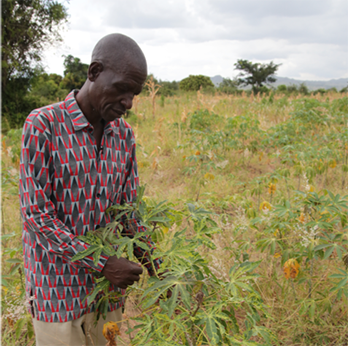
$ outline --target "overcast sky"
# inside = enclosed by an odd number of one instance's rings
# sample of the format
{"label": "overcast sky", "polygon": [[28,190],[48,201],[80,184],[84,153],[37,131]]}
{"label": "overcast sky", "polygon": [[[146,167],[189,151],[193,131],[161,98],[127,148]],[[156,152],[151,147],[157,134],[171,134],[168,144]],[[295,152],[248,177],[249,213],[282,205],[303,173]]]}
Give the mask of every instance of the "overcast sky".
{"label": "overcast sky", "polygon": [[239,59],[246,59],[255,62],[267,63],[271,61],[282,64],[276,75],[304,80],[326,80],[348,77],[348,0],[128,0],[71,0],[67,4],[69,15],[69,22],[62,34],[64,41],[59,47],[50,48],[45,54],[45,62],[47,72],[63,74],[63,54],[79,57],[83,63],[90,63],[91,53],[96,42],[105,35],[118,32],[130,36],[140,45],[147,59],[149,71],[162,80],[181,80],[190,74],[217,75],[233,78],[237,73],[234,69],[234,63]]}

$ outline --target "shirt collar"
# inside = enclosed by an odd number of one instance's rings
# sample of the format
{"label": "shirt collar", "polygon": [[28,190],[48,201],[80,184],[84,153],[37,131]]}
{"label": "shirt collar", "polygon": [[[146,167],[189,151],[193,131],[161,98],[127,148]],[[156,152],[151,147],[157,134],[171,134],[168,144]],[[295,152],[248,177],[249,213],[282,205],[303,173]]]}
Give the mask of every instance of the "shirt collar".
{"label": "shirt collar", "polygon": [[[65,107],[72,121],[75,132],[86,127],[94,128],[89,122],[81,110],[76,100],[76,96],[79,90],[76,89],[71,91],[68,95],[65,100]],[[109,134],[113,131],[115,134],[119,134],[119,121],[113,121],[108,123],[107,123],[104,129],[104,134]]]}
{"label": "shirt collar", "polygon": [[79,90],[72,90],[68,95],[65,100],[65,107],[72,121],[75,131],[81,130],[82,129],[86,127],[91,127],[91,125],[88,121],[87,119],[82,112],[76,100],[76,95],[78,91]]}

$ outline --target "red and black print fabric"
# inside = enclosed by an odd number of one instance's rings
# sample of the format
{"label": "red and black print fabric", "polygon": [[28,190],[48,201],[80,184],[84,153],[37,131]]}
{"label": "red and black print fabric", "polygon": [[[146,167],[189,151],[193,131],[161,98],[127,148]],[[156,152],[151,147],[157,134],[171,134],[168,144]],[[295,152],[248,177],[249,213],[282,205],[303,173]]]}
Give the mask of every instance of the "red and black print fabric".
{"label": "red and black print fabric", "polygon": [[[95,307],[87,308],[87,301],[83,299],[93,289],[94,281],[90,269],[101,272],[107,260],[104,255],[96,267],[91,256],[83,260],[71,263],[71,258],[80,251],[87,249],[89,245],[78,239],[77,236],[104,226],[110,222],[110,216],[106,215],[107,208],[115,204],[130,203],[136,198],[136,188],[139,183],[135,150],[136,146],[132,129],[122,118],[106,124],[99,152],[93,134],[93,128],[81,111],[75,99],[76,91],[72,91],[64,101],[35,110],[27,118],[23,129],[20,168],[20,201],[23,224],[23,247],[26,287],[28,298],[34,309],[36,319],[48,322],[67,322],[78,318],[84,314],[93,311]],[[136,246],[134,253],[147,267],[151,275],[152,273],[149,256],[142,248]],[[109,312],[123,305],[123,299],[117,303],[109,306]],[[134,223],[138,232],[146,231],[135,218]],[[146,238],[148,245],[153,249],[154,245],[150,238]],[[125,292],[113,285],[109,290]],[[155,261],[155,267],[159,268],[160,260]]]}

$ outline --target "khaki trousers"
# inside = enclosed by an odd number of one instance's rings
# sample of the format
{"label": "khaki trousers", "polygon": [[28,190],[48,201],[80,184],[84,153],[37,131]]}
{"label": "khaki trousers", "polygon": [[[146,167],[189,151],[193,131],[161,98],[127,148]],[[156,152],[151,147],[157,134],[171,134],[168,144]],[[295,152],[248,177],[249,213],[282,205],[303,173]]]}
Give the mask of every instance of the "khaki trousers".
{"label": "khaki trousers", "polygon": [[[96,327],[94,327],[94,313],[86,314],[75,320],[62,323],[52,323],[39,321],[34,318],[33,322],[36,338],[36,346],[102,346],[106,345],[107,341],[102,333],[104,323],[111,321],[117,322],[122,320],[122,307],[114,311],[107,313],[107,317],[105,321],[101,316]],[[121,323],[117,323],[119,328]]]}

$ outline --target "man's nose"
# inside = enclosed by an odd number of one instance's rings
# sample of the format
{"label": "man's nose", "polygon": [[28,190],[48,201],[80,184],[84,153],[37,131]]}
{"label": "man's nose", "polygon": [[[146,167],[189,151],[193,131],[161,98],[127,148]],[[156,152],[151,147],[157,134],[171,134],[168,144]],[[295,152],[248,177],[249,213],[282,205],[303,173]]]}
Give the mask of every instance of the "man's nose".
{"label": "man's nose", "polygon": [[127,109],[131,109],[132,107],[132,102],[134,97],[133,93],[132,95],[125,95],[121,100],[121,104]]}

